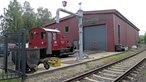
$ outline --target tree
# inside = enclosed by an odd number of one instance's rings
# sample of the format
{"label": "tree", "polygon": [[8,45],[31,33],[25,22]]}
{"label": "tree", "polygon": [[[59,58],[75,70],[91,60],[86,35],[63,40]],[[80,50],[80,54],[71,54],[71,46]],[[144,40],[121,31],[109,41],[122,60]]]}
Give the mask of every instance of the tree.
{"label": "tree", "polygon": [[43,7],[39,7],[37,10],[36,19],[37,17],[37,27],[41,27],[42,25],[47,23],[51,21],[53,19],[50,11],[49,12],[47,8],[43,9]]}
{"label": "tree", "polygon": [[23,17],[22,15],[23,19],[23,26],[26,30],[27,38],[28,39],[29,30],[34,27],[35,27],[36,23],[36,17],[35,12],[34,12],[32,7],[31,7],[29,2],[25,1],[23,7]]}
{"label": "tree", "polygon": [[144,43],[144,35],[140,35],[139,38],[140,43]]}
{"label": "tree", "polygon": [[8,9],[4,9],[6,10],[4,13],[4,19],[2,23],[1,21],[1,24],[4,29],[4,31],[15,32],[19,31],[20,29],[25,28],[27,32],[27,39],[28,37],[28,31],[32,28],[36,27],[40,27],[45,24],[49,22],[53,19],[50,10],[49,12],[47,8],[44,9],[43,7],[39,7],[37,10],[37,13],[35,13],[33,8],[31,7],[29,2],[25,1],[22,8],[21,4],[18,2],[16,1],[18,0],[12,0],[8,6]]}
{"label": "tree", "polygon": [[12,0],[14,1],[10,1],[10,3],[8,7],[8,9],[6,13],[4,13],[5,15],[5,20],[6,18],[5,27],[6,25],[5,29],[6,28],[5,30],[12,32],[16,32],[22,28],[23,28],[23,22],[22,13],[22,9],[21,4],[18,3],[17,0]]}
{"label": "tree", "polygon": [[144,42],[146,45],[146,31],[143,37],[144,37]]}
{"label": "tree", "polygon": [[23,7],[23,25],[24,23],[23,27],[28,30],[29,30],[34,27],[36,23],[36,19],[35,12],[34,12],[32,7],[31,9],[30,3],[26,1],[25,0]]}

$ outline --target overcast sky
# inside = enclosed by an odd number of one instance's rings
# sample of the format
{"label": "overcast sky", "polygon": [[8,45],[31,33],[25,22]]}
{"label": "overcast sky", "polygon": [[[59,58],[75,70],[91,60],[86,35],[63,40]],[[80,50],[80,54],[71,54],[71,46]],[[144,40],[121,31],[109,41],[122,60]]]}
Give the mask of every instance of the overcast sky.
{"label": "overcast sky", "polygon": [[[146,31],[146,20],[145,22],[146,16],[146,9],[145,11],[146,5],[145,0],[65,0],[68,2],[66,8],[64,9],[74,12],[78,12],[76,11],[80,8],[79,7],[78,3],[81,2],[82,2],[82,10],[87,11],[97,10],[114,9],[118,10],[118,11],[126,17],[130,21],[140,29],[140,35],[144,34]],[[30,3],[31,7],[35,9],[35,10],[39,7],[48,8],[49,12],[50,10],[53,16],[53,17],[57,14],[55,14],[57,9],[59,8],[63,8],[62,3],[63,0],[17,0],[17,1],[21,3],[22,6],[24,2],[25,1],[31,2]],[[3,9],[4,7],[7,8],[10,1],[13,1],[11,0],[0,0],[0,14],[3,14]],[[61,17],[66,15],[67,14],[61,13]]]}

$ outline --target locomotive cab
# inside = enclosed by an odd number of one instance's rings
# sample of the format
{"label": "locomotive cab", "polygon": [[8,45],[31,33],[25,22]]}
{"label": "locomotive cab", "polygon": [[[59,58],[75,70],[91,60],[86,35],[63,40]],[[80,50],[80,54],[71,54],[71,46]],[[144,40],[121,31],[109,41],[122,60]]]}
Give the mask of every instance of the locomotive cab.
{"label": "locomotive cab", "polygon": [[54,55],[57,56],[63,54],[61,53],[66,53],[71,52],[71,48],[73,48],[73,45],[68,45],[67,40],[66,42],[65,38],[62,37],[60,31],[56,29],[40,28],[34,28],[30,30],[29,35],[30,33],[29,40],[29,48],[39,48],[40,50],[40,54],[41,58],[45,58],[47,55],[54,56]]}

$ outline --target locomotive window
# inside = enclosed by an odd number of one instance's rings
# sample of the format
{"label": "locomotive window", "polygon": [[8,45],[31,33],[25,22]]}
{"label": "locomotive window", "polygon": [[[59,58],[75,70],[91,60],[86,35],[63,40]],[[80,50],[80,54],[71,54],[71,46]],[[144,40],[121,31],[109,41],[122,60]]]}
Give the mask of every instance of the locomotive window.
{"label": "locomotive window", "polygon": [[45,39],[46,37],[46,32],[41,32],[41,39]]}
{"label": "locomotive window", "polygon": [[30,33],[30,39],[33,39],[33,33]]}
{"label": "locomotive window", "polygon": [[69,32],[69,28],[70,27],[66,26],[65,25],[64,30],[66,33]]}
{"label": "locomotive window", "polygon": [[57,40],[57,33],[53,33],[53,40]]}

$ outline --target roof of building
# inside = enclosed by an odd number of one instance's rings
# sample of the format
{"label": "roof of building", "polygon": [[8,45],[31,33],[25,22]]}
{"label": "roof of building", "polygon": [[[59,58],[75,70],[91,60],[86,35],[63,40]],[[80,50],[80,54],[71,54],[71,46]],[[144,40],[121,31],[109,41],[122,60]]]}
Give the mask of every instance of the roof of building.
{"label": "roof of building", "polygon": [[[84,16],[85,15],[98,14],[114,14],[126,22],[134,28],[139,31],[141,30],[138,28],[125,17],[118,11],[115,9],[111,9],[109,10],[103,10],[89,11],[83,11]],[[64,17],[60,19],[60,22],[66,20],[70,19],[76,16],[70,15],[65,17]],[[46,27],[56,23],[56,21],[53,21],[47,24],[43,25],[44,26]]]}

